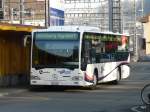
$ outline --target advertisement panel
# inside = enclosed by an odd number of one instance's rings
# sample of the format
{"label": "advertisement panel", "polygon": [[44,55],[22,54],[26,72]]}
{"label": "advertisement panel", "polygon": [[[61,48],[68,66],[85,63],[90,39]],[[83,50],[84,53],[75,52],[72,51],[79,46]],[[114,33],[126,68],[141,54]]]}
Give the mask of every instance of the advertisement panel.
{"label": "advertisement panel", "polygon": [[50,1],[49,5],[50,4],[49,10],[51,11],[49,11],[50,15],[50,25],[53,26],[57,26],[64,25],[64,0],[50,0],[49,3]]}

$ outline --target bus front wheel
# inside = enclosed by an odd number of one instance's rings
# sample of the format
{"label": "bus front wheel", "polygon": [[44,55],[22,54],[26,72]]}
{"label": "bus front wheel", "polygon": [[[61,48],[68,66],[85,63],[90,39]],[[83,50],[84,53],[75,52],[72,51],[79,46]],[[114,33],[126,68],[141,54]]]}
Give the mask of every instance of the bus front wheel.
{"label": "bus front wheel", "polygon": [[93,84],[89,86],[89,89],[92,90],[96,89],[96,88],[98,81],[97,76],[95,74],[93,77]]}

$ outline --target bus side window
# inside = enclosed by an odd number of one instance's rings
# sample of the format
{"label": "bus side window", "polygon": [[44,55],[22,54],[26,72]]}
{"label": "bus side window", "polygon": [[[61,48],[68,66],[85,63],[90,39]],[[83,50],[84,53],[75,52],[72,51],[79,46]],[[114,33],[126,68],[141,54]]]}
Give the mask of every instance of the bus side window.
{"label": "bus side window", "polygon": [[88,64],[92,63],[91,62],[91,45],[90,41],[85,41],[84,44],[84,53],[86,53],[82,55],[84,55],[83,59],[84,57],[84,62]]}

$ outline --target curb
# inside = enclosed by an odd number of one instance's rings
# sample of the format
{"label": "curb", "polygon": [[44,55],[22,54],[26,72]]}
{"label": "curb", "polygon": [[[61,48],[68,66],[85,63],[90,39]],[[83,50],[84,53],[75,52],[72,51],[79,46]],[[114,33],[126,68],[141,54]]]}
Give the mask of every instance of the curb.
{"label": "curb", "polygon": [[9,93],[0,93],[0,97],[3,97],[9,95]]}
{"label": "curb", "polygon": [[6,96],[13,94],[16,94],[21,93],[27,91],[27,89],[22,89],[24,90],[17,90],[9,92],[0,93],[0,98]]}

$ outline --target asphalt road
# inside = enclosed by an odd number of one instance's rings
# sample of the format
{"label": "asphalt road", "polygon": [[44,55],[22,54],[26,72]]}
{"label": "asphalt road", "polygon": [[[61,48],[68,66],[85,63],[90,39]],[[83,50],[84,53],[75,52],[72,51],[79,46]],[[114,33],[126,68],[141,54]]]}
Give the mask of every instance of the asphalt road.
{"label": "asphalt road", "polygon": [[121,81],[118,85],[106,84],[99,84],[96,90],[87,90],[79,88],[73,89],[69,88],[64,91],[54,90],[50,88],[38,91],[29,91],[27,90],[21,93],[8,95],[9,96],[0,97],[0,112],[132,112],[131,108],[137,105],[141,105],[142,103],[141,99],[140,98],[140,91],[145,84],[150,83],[150,63],[146,62],[142,63],[138,63],[132,63],[131,66],[131,75],[128,79]]}

